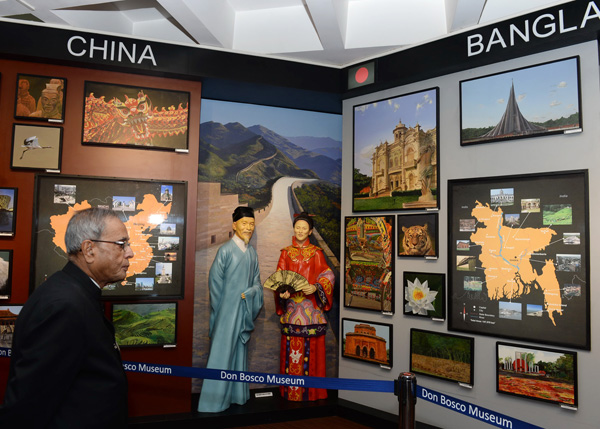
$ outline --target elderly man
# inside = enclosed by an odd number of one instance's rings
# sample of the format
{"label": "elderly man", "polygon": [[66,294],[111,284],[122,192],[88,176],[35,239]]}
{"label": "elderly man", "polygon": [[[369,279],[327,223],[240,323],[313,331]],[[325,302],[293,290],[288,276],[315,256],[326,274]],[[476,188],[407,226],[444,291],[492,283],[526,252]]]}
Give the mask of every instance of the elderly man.
{"label": "elderly man", "polygon": [[[209,334],[211,345],[207,368],[241,371],[247,371],[247,343],[254,328],[254,321],[263,306],[263,294],[256,251],[249,243],[255,228],[254,210],[248,207],[237,207],[232,215],[234,235],[232,239],[219,248],[209,273],[210,304],[211,308]],[[199,412],[219,412],[228,408],[231,403],[243,404],[249,400],[249,384],[216,380],[204,380],[198,407]]]}
{"label": "elderly man", "polygon": [[33,292],[17,318],[4,406],[0,410],[0,427],[55,428],[121,428],[127,426],[127,382],[111,322],[105,316],[100,300],[102,288],[109,284],[122,281],[126,276],[132,252],[126,227],[115,212],[93,208],[77,212],[70,220],[65,235],[65,241],[69,261],[63,269],[53,275]]}

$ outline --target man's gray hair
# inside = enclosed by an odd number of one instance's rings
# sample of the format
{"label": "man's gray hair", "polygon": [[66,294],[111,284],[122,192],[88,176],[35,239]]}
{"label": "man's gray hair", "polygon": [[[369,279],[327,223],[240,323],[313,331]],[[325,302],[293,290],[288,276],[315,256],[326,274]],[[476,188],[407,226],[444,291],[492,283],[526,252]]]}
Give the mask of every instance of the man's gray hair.
{"label": "man's gray hair", "polygon": [[81,249],[81,245],[84,240],[96,240],[101,239],[108,218],[115,218],[120,220],[120,218],[114,211],[101,208],[91,208],[76,212],[69,221],[65,235],[65,243],[68,255],[76,254]]}

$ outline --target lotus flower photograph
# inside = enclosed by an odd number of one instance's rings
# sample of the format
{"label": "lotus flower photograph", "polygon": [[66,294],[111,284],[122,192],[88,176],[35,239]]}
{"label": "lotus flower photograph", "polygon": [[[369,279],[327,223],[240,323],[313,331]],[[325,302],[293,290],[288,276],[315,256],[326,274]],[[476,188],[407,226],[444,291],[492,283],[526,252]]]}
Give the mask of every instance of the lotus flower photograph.
{"label": "lotus flower photograph", "polygon": [[404,315],[410,315],[438,319],[445,319],[445,274],[408,272],[404,272]]}

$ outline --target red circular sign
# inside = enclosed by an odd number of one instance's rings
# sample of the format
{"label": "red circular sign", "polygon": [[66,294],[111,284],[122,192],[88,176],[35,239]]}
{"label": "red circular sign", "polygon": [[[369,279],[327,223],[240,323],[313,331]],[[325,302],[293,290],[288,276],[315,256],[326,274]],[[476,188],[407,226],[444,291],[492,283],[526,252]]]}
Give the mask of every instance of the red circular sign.
{"label": "red circular sign", "polygon": [[369,75],[369,70],[365,67],[361,67],[356,71],[355,75],[355,79],[357,83],[364,83],[367,79]]}

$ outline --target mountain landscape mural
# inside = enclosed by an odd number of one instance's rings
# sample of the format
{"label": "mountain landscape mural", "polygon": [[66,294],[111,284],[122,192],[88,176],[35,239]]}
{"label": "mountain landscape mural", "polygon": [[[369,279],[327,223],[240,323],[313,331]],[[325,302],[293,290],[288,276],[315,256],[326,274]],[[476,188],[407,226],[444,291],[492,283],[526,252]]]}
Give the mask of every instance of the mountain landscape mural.
{"label": "mountain landscape mural", "polygon": [[336,155],[341,153],[341,142],[337,142],[337,149],[334,145],[335,141],[329,138],[322,138],[323,147],[318,145],[320,139],[298,137],[294,139],[299,142],[312,142],[316,150],[309,150],[294,143],[289,139],[261,125],[257,125],[247,128],[238,122],[224,124],[210,121],[201,124],[200,131],[199,181],[220,182],[224,193],[238,193],[242,197],[239,202],[245,202],[256,208],[264,205],[270,198],[264,188],[278,178],[287,176],[305,178],[320,179],[339,185],[341,181],[341,157],[334,159],[319,152]]}
{"label": "mountain landscape mural", "polygon": [[[336,275],[334,296],[339,296],[339,256],[340,248],[342,120],[341,115],[257,105],[202,99],[198,169],[199,188],[196,253],[193,366],[206,367],[210,345],[208,334],[210,311],[210,297],[208,285],[209,270],[219,247],[231,237],[231,214],[237,205],[247,205],[255,209],[256,230],[250,243],[257,251],[262,283],[276,270],[281,249],[291,244],[293,233],[292,219],[294,214],[304,210],[312,214],[315,225],[310,241],[323,249],[327,263]],[[273,292],[265,289],[263,308],[254,322],[254,330],[248,343],[248,371],[278,374],[281,328],[275,309]],[[328,315],[329,325],[325,341],[327,345],[328,377],[337,377],[339,303],[335,301]],[[193,392],[200,392],[202,380],[193,380]],[[268,387],[251,384],[250,389]]]}

